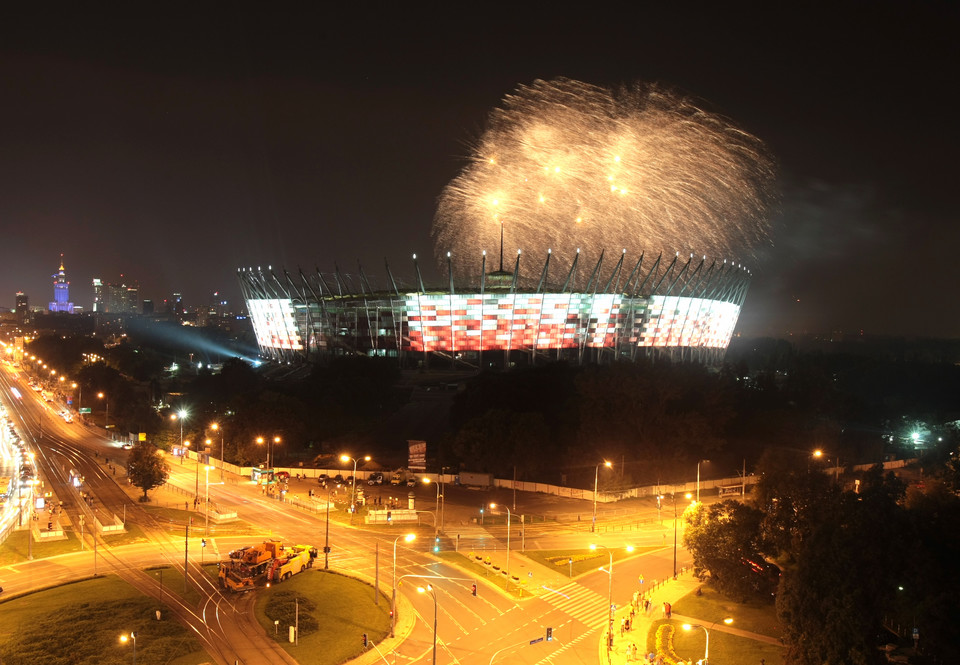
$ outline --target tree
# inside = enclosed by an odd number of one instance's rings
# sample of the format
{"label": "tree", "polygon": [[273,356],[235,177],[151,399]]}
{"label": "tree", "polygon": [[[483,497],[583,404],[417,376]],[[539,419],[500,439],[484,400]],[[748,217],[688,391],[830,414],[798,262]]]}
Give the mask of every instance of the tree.
{"label": "tree", "polygon": [[891,606],[896,586],[905,562],[904,537],[908,534],[902,508],[898,503],[903,495],[903,484],[891,475],[884,477],[878,465],[865,473],[859,493],[844,492],[834,504],[831,513],[820,520],[811,523],[805,538],[796,542],[795,565],[785,569],[777,598],[778,615],[784,626],[789,662],[799,665],[820,665],[824,663],[847,663],[868,664],[882,662],[876,636],[882,633],[882,617]]}
{"label": "tree", "polygon": [[764,548],[761,536],[761,523],[764,515],[760,510],[733,500],[728,500],[708,506],[701,503],[687,509],[683,515],[688,525],[683,538],[684,546],[693,553],[695,574],[702,579],[708,572],[711,580],[720,591],[741,601],[758,594],[765,595],[776,589],[777,579],[769,574],[776,569],[766,564],[761,555]]}
{"label": "tree", "polygon": [[169,476],[169,470],[162,454],[156,447],[145,442],[137,442],[130,452],[127,463],[127,473],[131,483],[144,491],[141,501],[148,501],[147,495],[148,491],[164,484]]}

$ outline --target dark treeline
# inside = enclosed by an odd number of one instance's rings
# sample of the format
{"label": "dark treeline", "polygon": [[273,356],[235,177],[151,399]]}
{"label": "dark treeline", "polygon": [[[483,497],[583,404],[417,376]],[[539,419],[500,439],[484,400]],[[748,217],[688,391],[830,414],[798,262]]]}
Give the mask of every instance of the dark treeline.
{"label": "dark treeline", "polygon": [[[699,460],[704,477],[735,477],[745,463],[749,474],[766,449],[783,449],[805,456],[817,447],[844,465],[875,462],[893,454],[916,456],[918,443],[926,455],[942,454],[957,432],[949,425],[959,420],[960,366],[917,356],[905,360],[902,353],[861,355],[798,349],[782,340],[738,340],[720,368],[664,361],[578,366],[556,363],[471,375],[449,375],[461,388],[445,398],[410,404],[422,372],[400,370],[394,360],[344,356],[324,365],[255,368],[238,358],[225,361],[220,372],[187,364],[170,372],[170,357],[185,358],[184,350],[165,348],[154,335],[150,340],[132,335],[106,348],[97,338],[50,336],[37,338],[28,349],[80,387],[75,397],[94,410],[92,418],[99,423],[109,401],[109,421],[116,433],[142,432],[164,448],[179,441],[180,423],[169,416],[185,408],[184,439],[210,442],[215,455],[222,434],[227,460],[243,464],[266,458],[255,438],[281,436],[275,459],[309,461],[323,453],[338,453],[344,446],[403,463],[407,438],[427,439],[431,465],[591,487],[597,464],[610,459],[614,469],[601,471],[601,488],[691,480]],[[91,352],[104,359],[98,362],[84,361]],[[73,394],[62,382],[61,392]]]}

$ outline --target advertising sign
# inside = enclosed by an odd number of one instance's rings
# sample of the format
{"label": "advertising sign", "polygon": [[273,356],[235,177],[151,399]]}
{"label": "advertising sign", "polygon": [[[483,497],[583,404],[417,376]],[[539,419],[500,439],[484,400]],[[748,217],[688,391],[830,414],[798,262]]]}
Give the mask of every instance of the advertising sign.
{"label": "advertising sign", "polygon": [[408,467],[411,471],[422,472],[426,472],[426,441],[408,440],[409,451],[408,460]]}

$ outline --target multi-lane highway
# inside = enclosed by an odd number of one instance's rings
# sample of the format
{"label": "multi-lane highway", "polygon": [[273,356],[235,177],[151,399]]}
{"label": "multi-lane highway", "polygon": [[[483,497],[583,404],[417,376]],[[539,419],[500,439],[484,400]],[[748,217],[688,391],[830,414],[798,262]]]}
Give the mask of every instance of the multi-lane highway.
{"label": "multi-lane highway", "polygon": [[[527,580],[534,593],[518,600],[479,580],[478,595],[471,594],[475,575],[432,554],[431,542],[397,540],[405,532],[401,525],[373,530],[330,523],[330,567],[379,581],[385,595],[380,602],[389,602],[396,544],[400,623],[411,630],[380,646],[392,652],[395,662],[432,663],[436,619],[437,663],[485,664],[491,662],[570,664],[599,662],[602,651],[601,639],[608,617],[608,594],[618,607],[629,603],[642,575],[647,582],[668,577],[673,569],[673,540],[659,523],[638,531],[595,536],[560,522],[526,528],[525,541],[536,548],[585,548],[592,542],[613,549],[629,544],[663,546],[652,553],[616,562],[612,586],[606,567],[571,581],[562,571],[552,574],[539,571]],[[91,574],[94,564],[100,572],[116,572],[149,595],[157,595],[156,583],[141,570],[148,565],[162,563],[184,569],[184,539],[173,539],[121,488],[104,460],[108,457],[122,468],[126,451],[79,423],[66,423],[51,406],[21,387],[22,400],[13,399],[10,388],[16,385],[9,367],[0,372],[0,392],[25,439],[33,445],[41,475],[62,502],[71,524],[78,525],[81,515],[91,524],[94,511],[103,522],[113,515],[123,515],[148,533],[148,543],[112,549],[96,541],[85,532],[87,551],[52,561],[27,562],[4,571],[1,583],[10,590]],[[253,594],[225,595],[198,570],[200,530],[189,542],[190,576],[204,598],[198,607],[189,607],[168,594],[164,600],[183,623],[192,627],[217,663],[289,663],[294,661],[253,621]],[[267,527],[274,538],[323,546],[325,524],[322,514],[311,514],[265,496],[244,479],[228,475],[226,484],[209,484],[210,499],[224,512],[235,510],[246,522]],[[471,522],[477,506],[501,498],[481,492],[459,492],[465,505],[456,505],[458,491],[446,491],[445,545],[463,530],[465,546],[504,555],[505,526],[480,527]],[[190,461],[171,465],[170,484],[183,488],[191,499],[201,471]],[[213,541],[220,553],[250,542],[250,536]],[[82,475],[89,502],[69,487],[71,472]],[[418,499],[430,505],[434,497],[434,487],[417,487]],[[520,541],[520,525],[512,524],[513,552]],[[520,511],[537,497],[519,497]],[[540,640],[548,627],[552,628],[552,641]],[[206,488],[205,477],[200,481],[201,495]],[[680,549],[680,566],[688,560]],[[425,594],[416,590],[430,584]],[[389,495],[390,488],[375,488]]]}

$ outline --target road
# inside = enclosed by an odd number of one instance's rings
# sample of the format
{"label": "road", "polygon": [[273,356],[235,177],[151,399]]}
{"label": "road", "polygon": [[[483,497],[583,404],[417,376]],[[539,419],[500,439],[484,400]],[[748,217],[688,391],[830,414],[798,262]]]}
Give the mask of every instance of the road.
{"label": "road", "polygon": [[[660,525],[652,508],[644,528],[623,533],[589,534],[586,522],[510,525],[514,554],[524,542],[531,549],[586,548],[591,542],[613,549],[629,544],[661,547],[655,552],[615,562],[612,585],[606,567],[571,581],[562,572],[531,580],[538,594],[518,601],[480,580],[478,596],[471,595],[474,576],[432,554],[432,540],[407,543],[396,539],[406,531],[399,525],[373,530],[330,522],[330,567],[380,582],[381,602],[389,602],[395,547],[400,611],[410,608],[416,620],[403,641],[389,643],[396,663],[433,663],[434,618],[437,626],[437,662],[470,665],[494,662],[579,664],[601,662],[601,641],[608,614],[608,592],[617,606],[628,604],[641,576],[648,581],[670,577],[674,563],[672,522]],[[88,552],[10,567],[3,584],[13,591],[37,581],[63,581],[95,571],[116,573],[147,594],[159,598],[157,584],[142,570],[161,562],[183,571],[185,539],[173,539],[117,483],[105,460],[123,468],[126,453],[113,442],[79,423],[67,424],[31,391],[19,390],[24,398],[14,401],[9,390],[12,380],[8,369],[0,373],[0,393],[23,434],[34,446],[41,475],[57,495],[72,523],[91,522],[95,513],[104,522],[116,515],[138,524],[150,537],[149,543],[113,549],[84,533]],[[253,594],[225,595],[199,571],[201,524],[186,544],[190,578],[203,597],[198,607],[189,607],[168,593],[163,599],[182,622],[193,629],[217,663],[273,664],[295,662],[253,621]],[[325,523],[323,514],[304,511],[260,494],[255,486],[233,475],[222,485],[217,474],[207,488],[205,472],[192,461],[171,465],[170,483],[184,490],[188,504],[197,488],[226,512],[234,510],[248,523],[269,526],[271,534],[288,542],[311,543],[323,548]],[[481,506],[509,499],[501,492],[445,487],[443,545],[451,548],[460,530],[473,533],[462,546],[504,554],[506,527],[472,524]],[[519,510],[541,515],[546,511],[590,513],[586,505],[559,503],[555,497],[519,495]],[[429,524],[436,514],[436,486],[415,487],[417,505],[435,514],[425,516]],[[220,554],[251,541],[250,536],[213,540]],[[92,506],[70,487],[71,470],[84,477],[84,491],[92,495]],[[365,489],[373,496],[406,496],[408,489],[385,486]],[[688,564],[687,554],[680,549],[678,566]],[[553,640],[541,639],[551,626]],[[416,591],[429,582],[431,591]]]}

